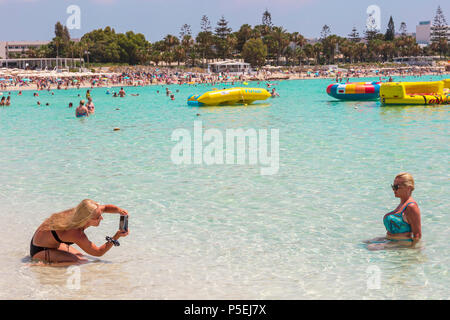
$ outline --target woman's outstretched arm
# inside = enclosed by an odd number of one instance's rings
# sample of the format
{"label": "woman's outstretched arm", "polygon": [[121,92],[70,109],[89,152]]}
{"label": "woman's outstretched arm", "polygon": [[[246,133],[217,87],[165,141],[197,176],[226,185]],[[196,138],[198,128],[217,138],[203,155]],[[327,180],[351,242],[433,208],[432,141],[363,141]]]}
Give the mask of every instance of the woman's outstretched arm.
{"label": "woman's outstretched arm", "polygon": [[[99,247],[96,246],[93,242],[89,240],[84,231],[80,231],[79,237],[75,240],[75,243],[84,251],[88,254],[94,256],[98,257],[102,256],[107,252],[110,250],[113,245],[112,243],[108,242]],[[128,235],[128,232],[125,232],[117,231],[115,235],[112,238],[117,241],[120,237]]]}
{"label": "woman's outstretched arm", "polygon": [[118,213],[122,215],[128,215],[128,214],[127,210],[121,208],[117,206],[111,204],[107,204],[107,205],[100,206],[103,214],[103,212],[108,213]]}

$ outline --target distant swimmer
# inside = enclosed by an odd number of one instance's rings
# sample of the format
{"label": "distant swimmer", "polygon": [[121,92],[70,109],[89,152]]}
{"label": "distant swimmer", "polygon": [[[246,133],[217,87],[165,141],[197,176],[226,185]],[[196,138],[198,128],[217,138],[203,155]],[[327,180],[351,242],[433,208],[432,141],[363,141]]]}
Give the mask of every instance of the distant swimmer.
{"label": "distant swimmer", "polygon": [[170,96],[171,100],[175,100],[175,96],[173,94]]}
{"label": "distant swimmer", "polygon": [[271,94],[272,98],[279,97],[280,96],[275,90],[275,88],[273,88]]}
{"label": "distant swimmer", "polygon": [[7,97],[3,96],[0,101],[0,106],[5,106],[6,100],[5,102],[6,98]]}
{"label": "distant swimmer", "polygon": [[89,99],[91,97],[90,90],[87,90],[86,95],[86,99]]}
{"label": "distant swimmer", "polygon": [[97,227],[103,219],[102,213],[116,213],[126,217],[126,221],[128,221],[128,211],[112,204],[102,205],[90,199],[85,199],[79,203],[76,207],[53,214],[42,223],[37,229],[32,237],[30,245],[30,253],[31,259],[56,266],[63,266],[86,263],[89,260],[79,251],[71,246],[75,244],[89,255],[97,257],[103,256],[107,252],[114,246],[119,246],[119,238],[128,236],[128,226],[121,228],[111,237],[106,237],[106,242],[98,248],[86,235],[85,230],[90,227]]}
{"label": "distant swimmer", "polygon": [[89,111],[85,105],[85,101],[83,100],[81,100],[79,105],[76,109],[76,113],[75,111],[76,117],[82,117],[87,116],[89,115]]}
{"label": "distant swimmer", "polygon": [[385,237],[381,237],[365,241],[369,250],[376,250],[389,249],[403,247],[415,247],[422,237],[421,224],[421,214],[417,203],[412,197],[412,193],[415,187],[413,178],[411,174],[405,172],[399,174],[395,177],[394,184],[391,186],[395,197],[400,198],[400,203],[395,209],[384,216],[383,222],[387,232]]}
{"label": "distant swimmer", "polygon": [[86,103],[86,107],[88,110],[89,114],[93,114],[95,111],[95,107],[93,101],[92,103],[92,98],[89,98],[88,101],[87,105]]}
{"label": "distant swimmer", "polygon": [[69,108],[72,108],[73,107],[73,103],[71,101],[69,104]]}
{"label": "distant swimmer", "polygon": [[6,106],[10,106],[11,102],[11,96],[9,96],[6,98],[5,105]]}
{"label": "distant swimmer", "polygon": [[139,94],[131,94],[131,96],[139,96]]}
{"label": "distant swimmer", "polygon": [[124,87],[122,87],[119,92],[119,97],[125,97],[126,94],[123,88]]}

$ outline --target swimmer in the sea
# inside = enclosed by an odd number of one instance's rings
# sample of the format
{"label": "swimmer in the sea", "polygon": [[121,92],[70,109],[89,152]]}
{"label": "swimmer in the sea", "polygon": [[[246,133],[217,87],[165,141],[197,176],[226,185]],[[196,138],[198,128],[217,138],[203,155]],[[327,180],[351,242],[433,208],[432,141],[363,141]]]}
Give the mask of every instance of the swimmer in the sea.
{"label": "swimmer in the sea", "polygon": [[88,100],[88,104],[87,102],[86,107],[88,110],[89,114],[93,114],[95,111],[95,107],[93,101],[92,103],[92,99],[91,96]]}
{"label": "swimmer in the sea", "polygon": [[401,173],[396,176],[392,187],[395,197],[400,198],[400,204],[392,211],[386,214],[383,219],[384,226],[386,227],[387,232],[385,237],[381,237],[365,241],[369,250],[378,250],[405,247],[415,247],[420,241],[422,236],[421,225],[421,214],[417,202],[411,197],[415,187],[412,175],[408,173]]}
{"label": "swimmer in the sea", "polygon": [[273,88],[271,94],[272,98],[279,97],[279,95],[275,90],[275,88]]}
{"label": "swimmer in the sea", "polygon": [[89,111],[85,105],[85,101],[83,100],[81,100],[79,105],[76,109],[76,117],[82,117],[87,116],[89,115]]}

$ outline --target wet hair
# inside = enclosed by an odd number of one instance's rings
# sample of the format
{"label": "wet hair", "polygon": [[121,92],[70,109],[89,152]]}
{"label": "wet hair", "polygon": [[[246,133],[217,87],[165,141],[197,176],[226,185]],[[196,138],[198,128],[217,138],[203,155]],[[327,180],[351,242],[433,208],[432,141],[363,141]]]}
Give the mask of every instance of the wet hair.
{"label": "wet hair", "polygon": [[403,185],[404,185],[411,188],[411,191],[414,191],[415,187],[414,179],[413,178],[411,174],[406,172],[403,172],[396,175],[395,179],[400,179],[403,181]]}

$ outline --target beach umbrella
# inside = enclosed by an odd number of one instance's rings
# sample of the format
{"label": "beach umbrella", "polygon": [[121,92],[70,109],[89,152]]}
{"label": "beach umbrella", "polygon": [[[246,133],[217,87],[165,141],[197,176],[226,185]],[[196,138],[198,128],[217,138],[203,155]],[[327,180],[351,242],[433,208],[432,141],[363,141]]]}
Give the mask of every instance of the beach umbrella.
{"label": "beach umbrella", "polygon": [[130,77],[124,77],[124,79],[130,79]]}
{"label": "beach umbrella", "polygon": [[25,78],[21,80],[27,82],[31,81],[31,79]]}

